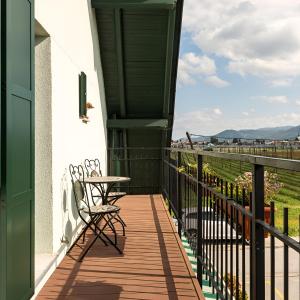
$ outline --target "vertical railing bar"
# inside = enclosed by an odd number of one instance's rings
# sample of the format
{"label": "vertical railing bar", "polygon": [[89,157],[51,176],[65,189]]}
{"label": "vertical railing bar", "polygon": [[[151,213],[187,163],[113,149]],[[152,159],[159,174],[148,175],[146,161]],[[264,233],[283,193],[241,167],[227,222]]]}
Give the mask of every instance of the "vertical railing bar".
{"label": "vertical railing bar", "polygon": [[[215,242],[216,244],[216,238],[215,233],[216,235],[215,228],[215,212],[214,207],[215,209],[215,204],[214,199],[215,201],[215,196],[213,193],[213,201],[210,213],[210,217],[212,213],[213,225],[213,231],[212,240],[213,246],[212,244],[213,250],[213,257],[212,261],[213,267],[213,280],[215,283],[216,279],[215,275],[216,263],[216,258],[215,253],[216,247]],[[215,290],[213,286],[213,294]]]}
{"label": "vertical railing bar", "polygon": [[[246,285],[245,287],[246,280],[245,275],[246,277],[245,262],[245,216],[243,212],[242,217],[242,299],[245,299],[246,297]],[[244,188],[242,191],[242,206],[245,207],[245,204],[246,192]]]}
{"label": "vertical railing bar", "polygon": [[181,206],[182,202],[182,195],[181,178],[181,174],[179,171],[180,166],[181,168],[182,161],[181,152],[178,152],[177,161],[177,196],[178,194],[177,201],[177,207],[178,225],[178,233],[181,239],[182,225],[182,210]]}
{"label": "vertical railing bar", "polygon": [[[230,205],[230,299],[232,300],[233,298],[233,207],[234,206]],[[233,185],[231,182],[230,187],[230,198],[233,199]]]}
{"label": "vertical railing bar", "polygon": [[[216,236],[216,267],[217,265],[216,272],[216,282],[218,286],[218,290],[220,288],[219,281],[219,212],[218,199],[219,198],[215,197],[215,202],[214,204],[216,208],[216,221],[217,219],[216,225],[217,229]],[[217,295],[217,300],[219,299],[219,292]],[[215,176],[214,178],[214,184],[215,182]]]}
{"label": "vertical railing bar", "polygon": [[264,166],[255,164],[253,170],[253,185],[252,206],[253,210],[252,215],[252,247],[253,251],[252,255],[252,259],[253,293],[253,299],[256,300],[265,299],[265,257],[264,252],[265,248],[264,243],[264,228],[260,224],[255,221],[259,220],[264,221]]}
{"label": "vertical railing bar", "polygon": [[[226,294],[225,295],[225,299],[228,300],[228,279],[229,281],[228,274],[228,202],[229,201],[225,200],[225,205],[226,203],[225,210],[225,217],[226,221],[225,228],[225,274],[226,278],[225,283],[225,290]],[[225,191],[226,199],[228,196],[228,183],[226,180],[225,187]]]}
{"label": "vertical railing bar", "polygon": [[[187,190],[186,186],[187,184],[187,179],[185,175],[183,177],[183,203],[182,212],[183,210],[182,216],[183,226],[182,230],[183,228],[183,234],[185,237],[186,233],[186,215],[185,211],[183,211],[184,208],[185,210],[186,204],[186,200],[187,196],[186,198]],[[186,172],[188,171],[186,168]]]}
{"label": "vertical railing bar", "polygon": [[[250,300],[253,300],[253,277],[252,275],[253,267],[252,263],[253,259],[253,249],[252,230],[252,225],[253,215],[250,220],[251,220],[251,222],[249,221],[251,225],[250,226],[250,236],[249,247],[250,253],[249,257],[250,275]],[[252,200],[252,192],[249,193],[250,205],[250,209],[251,213],[253,213]]]}
{"label": "vertical railing bar", "polygon": [[[205,221],[206,219],[206,227],[205,225],[206,231],[205,239],[206,247],[205,246],[206,250],[205,256],[206,258],[206,265],[207,267],[209,263],[208,256],[208,240],[209,236],[208,225],[208,208],[209,198],[208,191],[206,188],[206,210],[205,212],[206,216]],[[208,267],[206,270],[206,279],[208,279],[208,275],[209,269]],[[206,183],[208,183],[208,178],[206,173]],[[209,281],[210,283],[210,280]]]}
{"label": "vertical railing bar", "polygon": [[[202,220],[203,222],[202,205],[203,191],[201,183],[202,183],[203,179],[203,158],[200,154],[197,157],[197,257],[197,277],[201,287],[203,286],[202,275],[203,265],[202,267],[203,251],[203,237]],[[199,261],[199,255],[201,259]]]}
{"label": "vertical railing bar", "polygon": [[[186,190],[185,197],[185,205],[184,210],[185,220],[184,233],[187,238],[188,242],[188,214],[189,196],[189,187],[190,181],[189,176],[187,176],[185,176],[186,181],[185,190]],[[187,171],[188,175],[189,175],[190,171],[190,168],[188,164],[187,169]]]}
{"label": "vertical railing bar", "polygon": [[[273,235],[271,233],[270,242],[270,274],[270,281],[271,279],[270,292],[271,300],[275,300],[275,239]],[[275,214],[274,216],[275,211],[274,202],[271,202],[270,205],[271,212],[270,217],[270,224],[273,228],[275,224]]]}
{"label": "vertical railing bar", "polygon": [[[288,251],[288,247],[285,243],[284,245],[284,300],[288,300],[289,298],[289,284],[288,280],[289,264]],[[288,208],[285,207],[284,209],[283,222],[283,233],[287,235],[288,235]]]}
{"label": "vertical railing bar", "polygon": [[[236,225],[236,246],[235,244],[236,252],[236,263],[235,261],[236,267],[236,273],[235,271],[236,277],[236,298],[238,294],[239,296],[239,242],[238,235],[239,217],[239,210],[237,209],[235,209]],[[237,185],[236,187],[236,201],[238,204],[239,196],[239,189]]]}
{"label": "vertical railing bar", "polygon": [[[214,264],[214,252],[213,255],[213,261],[212,258],[212,244],[211,246],[212,238],[212,225],[211,227],[212,221],[212,195],[210,190],[209,193],[209,215],[209,240],[208,238],[209,244],[209,263],[210,269],[209,267],[210,277],[210,285],[214,279],[212,275],[212,272],[214,275],[214,272],[212,264]],[[209,177],[208,182],[210,186],[211,179],[211,175],[209,174],[208,173]],[[213,243],[213,251],[214,249],[214,241]],[[214,285],[213,287],[213,294],[214,292]],[[213,225],[213,231],[214,229],[214,223]]]}
{"label": "vertical railing bar", "polygon": [[[173,202],[173,198],[171,194],[172,193],[171,186],[171,175],[172,169],[170,165],[169,165],[168,169],[168,197],[170,202]],[[169,164],[171,163],[171,151],[168,151],[168,160]],[[171,210],[170,209],[171,205],[169,205],[169,211],[171,214]]]}
{"label": "vertical railing bar", "polygon": [[[223,275],[224,270],[223,265],[223,244],[224,240],[223,233],[223,225],[224,211],[224,206],[223,199],[220,199],[221,203],[221,270],[220,274],[221,282],[221,290],[223,297],[224,295],[224,288],[223,279],[224,273]],[[221,194],[224,194],[224,190],[223,179],[221,179]]]}
{"label": "vertical railing bar", "polygon": [[[188,229],[189,241],[191,241],[190,236],[191,238],[191,230],[190,232],[191,226],[191,219],[190,215],[191,211],[191,205],[192,189],[192,181],[190,177],[189,180],[189,185],[188,202],[188,215],[187,213],[188,221]],[[190,168],[190,174],[192,174],[192,168]]]}

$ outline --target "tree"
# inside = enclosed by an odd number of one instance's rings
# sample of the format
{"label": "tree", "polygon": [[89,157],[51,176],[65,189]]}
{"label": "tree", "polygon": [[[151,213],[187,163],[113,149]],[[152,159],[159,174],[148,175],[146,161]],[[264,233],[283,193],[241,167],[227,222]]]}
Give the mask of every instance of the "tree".
{"label": "tree", "polygon": [[218,138],[214,136],[213,135],[210,139],[210,142],[213,144],[218,144]]}

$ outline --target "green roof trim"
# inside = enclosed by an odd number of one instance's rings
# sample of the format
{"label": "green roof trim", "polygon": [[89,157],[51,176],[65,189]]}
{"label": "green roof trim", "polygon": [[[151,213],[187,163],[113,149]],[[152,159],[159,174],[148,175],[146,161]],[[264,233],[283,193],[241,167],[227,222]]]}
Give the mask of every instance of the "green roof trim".
{"label": "green roof trim", "polygon": [[105,9],[114,8],[143,8],[145,7],[155,9],[171,9],[175,8],[177,0],[92,0],[92,6],[95,8],[107,8]]}
{"label": "green roof trim", "polygon": [[133,147],[137,145],[135,141],[139,140],[138,146],[150,145],[154,147],[164,147],[170,145],[172,132],[174,113],[177,71],[183,2],[183,0],[92,0],[92,4],[95,10],[104,82],[107,113],[108,146]]}

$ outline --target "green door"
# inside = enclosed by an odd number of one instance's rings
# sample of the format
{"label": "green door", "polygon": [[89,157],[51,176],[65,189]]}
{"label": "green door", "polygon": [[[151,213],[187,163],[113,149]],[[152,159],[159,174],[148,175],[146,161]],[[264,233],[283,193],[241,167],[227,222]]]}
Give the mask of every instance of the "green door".
{"label": "green door", "polygon": [[1,202],[1,276],[0,299],[14,300],[29,299],[34,291],[34,61],[34,13],[33,0],[2,0],[1,24],[2,28],[1,35],[2,43],[1,70],[2,74],[1,105]]}

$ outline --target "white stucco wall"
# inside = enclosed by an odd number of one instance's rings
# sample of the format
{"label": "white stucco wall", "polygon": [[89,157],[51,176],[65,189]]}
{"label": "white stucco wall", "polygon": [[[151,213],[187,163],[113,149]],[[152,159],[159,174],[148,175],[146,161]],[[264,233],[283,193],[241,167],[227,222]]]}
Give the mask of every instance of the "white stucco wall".
{"label": "white stucco wall", "polygon": [[[90,0],[41,0],[35,2],[35,18],[45,29],[49,33],[51,41],[51,61],[52,101],[51,105],[52,121],[51,129],[52,139],[52,193],[53,197],[52,230],[52,252],[56,253],[63,245],[60,239],[65,238],[71,242],[72,234],[79,223],[74,204],[68,167],[70,163],[77,164],[83,163],[85,158],[100,158],[104,173],[106,169],[106,139],[105,135],[106,111],[98,39],[94,14],[91,8]],[[85,72],[87,76],[87,100],[93,104],[96,108],[88,111],[90,122],[85,125],[79,118],[79,95],[78,76],[81,71]],[[36,242],[42,244],[42,239]],[[45,234],[44,239],[48,238]]]}
{"label": "white stucco wall", "polygon": [[35,222],[37,225],[35,229],[35,253],[51,253],[53,249],[52,239],[53,233],[52,219],[53,213],[52,175],[52,106],[51,65],[51,44],[50,37],[40,35],[39,24],[36,24],[36,33],[35,56],[35,123],[35,207]]}

